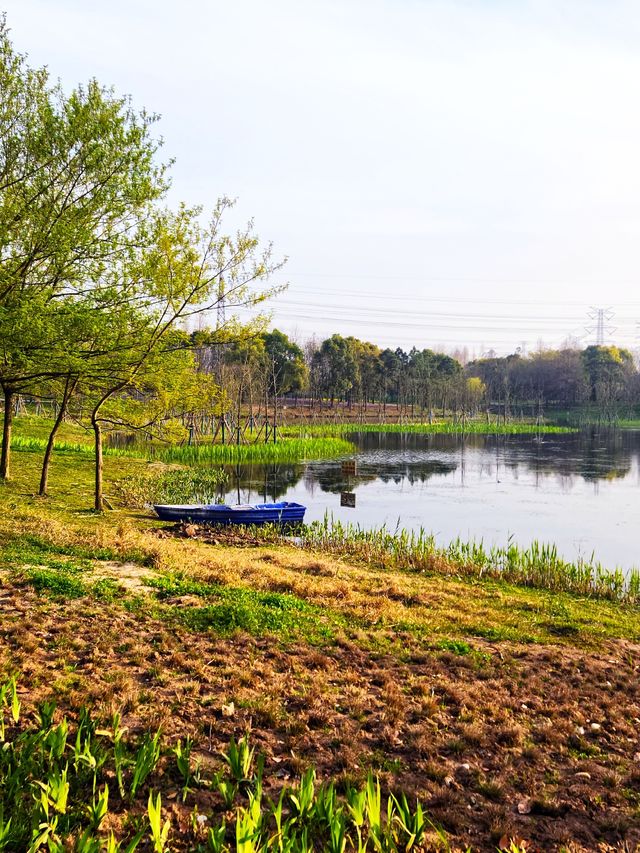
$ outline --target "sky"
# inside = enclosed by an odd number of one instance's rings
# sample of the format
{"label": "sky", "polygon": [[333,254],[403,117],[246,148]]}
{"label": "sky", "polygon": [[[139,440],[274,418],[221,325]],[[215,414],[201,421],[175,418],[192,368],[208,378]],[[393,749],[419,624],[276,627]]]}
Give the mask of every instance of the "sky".
{"label": "sky", "polygon": [[93,77],[132,97],[135,106],[159,113],[164,156],[174,158],[170,201],[211,206],[222,194],[238,199],[228,227],[253,218],[258,233],[287,263],[273,283],[289,282],[288,290],[271,303],[272,323],[301,342],[338,333],[369,340],[383,347],[454,349],[467,346],[469,356],[561,345],[569,337],[584,345],[596,342],[593,309],[606,308],[605,340],[633,348],[640,345],[640,4],[635,0],[256,0],[109,0],[2,0],[15,47],[69,87]]}

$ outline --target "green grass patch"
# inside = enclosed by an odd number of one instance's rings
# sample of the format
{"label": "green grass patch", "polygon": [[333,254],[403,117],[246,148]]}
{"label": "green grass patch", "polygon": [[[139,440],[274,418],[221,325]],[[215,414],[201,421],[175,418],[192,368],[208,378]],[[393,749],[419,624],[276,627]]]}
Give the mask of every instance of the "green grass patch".
{"label": "green grass patch", "polygon": [[470,655],[474,651],[471,645],[465,641],[461,640],[455,640],[447,638],[439,641],[437,644],[437,648],[441,650],[448,651],[460,656]]}
{"label": "green grass patch", "polygon": [[103,601],[112,602],[123,596],[123,590],[115,579],[109,578],[92,579],[94,568],[92,560],[99,559],[112,559],[117,555],[108,549],[96,549],[75,545],[63,546],[41,541],[38,537],[26,536],[11,541],[0,549],[0,567],[6,568],[17,581],[31,585],[37,592],[65,599],[91,596]]}
{"label": "green grass patch", "polygon": [[146,581],[155,590],[160,601],[180,596],[191,595],[206,599],[208,603],[202,607],[180,606],[166,608],[172,617],[193,630],[211,630],[223,635],[228,635],[240,630],[258,636],[265,634],[275,634],[288,638],[299,636],[312,643],[324,642],[334,639],[336,629],[346,622],[338,613],[326,611],[290,594],[203,583],[181,576],[164,576]]}
{"label": "green grass patch", "polygon": [[43,566],[70,574],[78,574],[92,570],[91,562],[85,557],[79,557],[75,554],[67,559],[62,558],[65,552],[59,546],[43,547],[38,543],[26,537],[16,539],[10,542],[0,550],[0,563],[13,568],[33,566]]}
{"label": "green grass patch", "polygon": [[23,578],[40,593],[45,592],[61,598],[79,598],[85,596],[88,592],[88,587],[83,581],[72,575],[63,571],[44,568],[27,568],[24,572]]}

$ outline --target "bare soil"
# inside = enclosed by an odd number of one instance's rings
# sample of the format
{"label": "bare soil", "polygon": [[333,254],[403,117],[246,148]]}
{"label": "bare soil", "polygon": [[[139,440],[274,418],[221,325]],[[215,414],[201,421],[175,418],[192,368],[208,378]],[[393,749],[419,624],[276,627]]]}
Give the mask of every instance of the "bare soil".
{"label": "bare soil", "polygon": [[[0,661],[5,672],[18,672],[24,706],[31,710],[44,698],[55,698],[61,711],[74,715],[83,703],[106,720],[116,708],[124,710],[124,722],[133,732],[161,724],[168,742],[192,734],[203,762],[219,765],[218,750],[247,730],[266,758],[267,793],[274,797],[278,787],[314,763],[321,778],[343,782],[363,778],[370,769],[379,774],[386,787],[416,794],[449,835],[453,846],[488,852],[510,838],[526,839],[529,851],[636,850],[640,842],[640,690],[638,684],[640,645],[624,640],[606,642],[595,651],[560,645],[477,644],[481,652],[462,654],[411,647],[388,654],[349,639],[321,648],[240,634],[230,638],[191,631],[146,615],[144,605],[135,612],[92,600],[55,601],[37,595],[32,589],[1,579]],[[198,792],[199,809],[223,809],[215,793]],[[186,824],[194,801],[183,808],[175,798],[172,809]],[[165,793],[171,800],[179,785],[167,777]],[[121,567],[133,581],[131,567]]]}

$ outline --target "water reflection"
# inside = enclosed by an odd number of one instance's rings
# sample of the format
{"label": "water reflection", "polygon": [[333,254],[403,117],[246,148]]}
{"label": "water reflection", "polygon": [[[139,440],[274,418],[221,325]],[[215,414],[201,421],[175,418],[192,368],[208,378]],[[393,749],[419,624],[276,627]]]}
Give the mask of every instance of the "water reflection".
{"label": "water reflection", "polygon": [[430,435],[382,433],[357,433],[350,437],[356,447],[353,456],[357,461],[356,475],[344,476],[340,461],[330,460],[305,463],[281,463],[270,465],[239,465],[225,467],[233,488],[261,493],[265,500],[282,498],[290,488],[302,483],[311,492],[315,488],[337,494],[347,486],[355,488],[376,480],[388,483],[424,484],[434,477],[459,473],[461,486],[468,475],[494,479],[507,472],[515,480],[523,470],[534,473],[538,486],[548,477],[560,478],[568,486],[578,477],[588,482],[626,478],[632,470],[632,462],[640,456],[640,432],[595,429],[575,434],[537,436]]}
{"label": "water reflection", "polygon": [[[316,461],[300,464],[229,466],[228,501],[248,502],[286,499],[300,501],[308,506],[307,520],[322,518],[326,513],[367,526],[394,525],[429,528],[444,539],[459,536],[503,544],[511,534],[524,546],[534,538],[554,542],[568,555],[592,553],[608,564],[632,565],[640,562],[635,547],[640,476],[640,432],[593,429],[575,434],[535,436],[471,436],[367,433],[353,435],[356,475],[344,475],[340,460]],[[357,492],[357,509],[340,508],[339,494],[344,491]]]}

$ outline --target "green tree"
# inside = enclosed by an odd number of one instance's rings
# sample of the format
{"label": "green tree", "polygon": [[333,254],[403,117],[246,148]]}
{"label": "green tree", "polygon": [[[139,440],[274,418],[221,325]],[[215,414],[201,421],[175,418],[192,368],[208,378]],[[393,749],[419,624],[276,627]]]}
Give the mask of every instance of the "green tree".
{"label": "green tree", "polygon": [[332,406],[336,398],[346,398],[359,383],[359,373],[357,359],[350,341],[335,333],[331,338],[324,340],[319,349],[314,355],[313,364],[314,369],[317,373],[317,383],[320,391],[324,396],[329,397]]}
{"label": "green tree", "polygon": [[190,317],[214,309],[222,298],[227,305],[256,305],[281,289],[268,286],[268,277],[282,265],[272,261],[270,246],[262,250],[251,223],[231,236],[222,231],[223,214],[233,204],[225,198],[219,200],[207,226],[200,223],[201,209],[181,207],[177,212],[158,211],[149,220],[146,244],[138,252],[127,257],[119,267],[110,269],[109,276],[127,299],[121,301],[121,310],[108,312],[106,326],[111,348],[92,361],[85,378],[93,399],[90,418],[95,440],[95,510],[103,510],[103,454],[102,441],[103,425],[113,422],[109,412],[112,400],[143,391],[151,368],[157,373],[170,353],[185,346],[184,334],[176,337],[178,325]]}
{"label": "green tree", "polygon": [[589,384],[591,401],[605,405],[615,402],[623,397],[627,386],[634,371],[633,358],[628,350],[612,346],[601,346],[593,345],[586,348],[582,354],[582,360]]}
{"label": "green tree", "polygon": [[304,354],[298,345],[291,341],[286,334],[276,329],[262,335],[265,356],[267,360],[267,371],[269,378],[270,390],[272,394],[279,395],[302,390],[306,385],[308,373],[304,358]]}
{"label": "green tree", "polygon": [[137,222],[146,218],[148,204],[162,195],[166,188],[164,167],[154,162],[159,143],[150,136],[155,117],[133,111],[127,98],[118,98],[94,81],[65,95],[60,85],[50,85],[45,71],[29,69],[23,57],[14,52],[4,22],[0,28],[2,103],[0,110],[0,146],[4,154],[0,171],[0,339],[2,343],[0,382],[4,395],[4,417],[0,477],[9,476],[11,421],[15,396],[43,380],[70,376],[77,353],[70,344],[79,327],[77,317],[102,281],[105,266],[130,250],[130,236]]}

